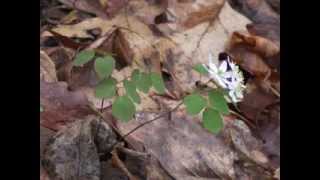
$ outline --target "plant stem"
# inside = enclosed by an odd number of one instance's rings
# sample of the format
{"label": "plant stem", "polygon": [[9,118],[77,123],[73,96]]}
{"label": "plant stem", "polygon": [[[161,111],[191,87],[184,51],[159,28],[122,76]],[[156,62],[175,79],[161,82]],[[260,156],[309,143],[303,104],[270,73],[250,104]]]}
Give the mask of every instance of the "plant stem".
{"label": "plant stem", "polygon": [[172,112],[177,110],[183,103],[183,101],[181,102],[173,108],[165,112],[154,118],[139,125],[133,129],[129,131],[129,132],[122,136],[121,137],[120,141],[119,141],[115,143],[111,146],[111,149],[119,143],[125,140],[125,138],[129,136],[129,135],[133,133],[144,126],[151,123]]}

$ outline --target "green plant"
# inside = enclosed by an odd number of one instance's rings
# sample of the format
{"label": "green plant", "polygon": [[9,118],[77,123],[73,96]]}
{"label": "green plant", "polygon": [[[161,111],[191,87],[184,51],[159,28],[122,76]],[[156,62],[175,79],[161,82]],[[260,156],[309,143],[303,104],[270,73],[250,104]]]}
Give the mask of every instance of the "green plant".
{"label": "green plant", "polygon": [[[80,52],[76,57],[73,64],[74,66],[78,66],[80,67],[89,62],[94,60],[94,68],[99,79],[99,83],[95,88],[95,97],[102,99],[108,99],[116,97],[112,105],[112,115],[122,121],[127,122],[133,118],[136,111],[136,105],[141,103],[141,99],[138,91],[145,93],[149,92],[150,88],[154,87],[154,88],[158,93],[163,94],[165,91],[165,87],[164,82],[160,74],[153,72],[141,72],[140,70],[136,69],[132,72],[131,76],[127,78],[120,82],[117,82],[112,76],[112,72],[115,67],[115,62],[114,58],[110,55],[96,57],[95,51],[89,50],[90,51],[85,50]],[[125,94],[121,96],[117,96],[117,84],[122,83],[125,89]]]}
{"label": "green plant", "polygon": [[[131,76],[119,82],[116,81],[112,76],[112,72],[115,67],[115,59],[110,55],[96,57],[95,51],[89,51],[81,51],[76,57],[74,61],[74,66],[82,66],[90,61],[94,60],[94,66],[97,76],[100,80],[98,84],[95,88],[95,94],[97,98],[106,99],[115,98],[112,105],[112,115],[118,119],[127,122],[133,118],[136,112],[136,105],[141,103],[141,99],[138,92],[148,93],[152,86],[158,93],[162,94],[165,93],[165,86],[161,75],[155,72],[143,72],[136,68],[132,73]],[[229,109],[222,90],[218,89],[213,89],[208,92],[200,94],[201,93],[193,93],[185,97],[179,105],[166,113],[176,110],[180,105],[184,104],[187,112],[191,115],[195,115],[202,114],[202,119],[203,127],[214,133],[218,133],[223,126],[222,115],[226,115],[229,114]],[[193,69],[204,75],[209,75],[208,70],[201,64],[195,66]],[[117,84],[122,83],[126,93],[120,97],[117,93]],[[138,128],[159,118],[161,116],[146,122],[133,130],[132,132]],[[123,137],[125,137],[131,133],[130,132]]]}

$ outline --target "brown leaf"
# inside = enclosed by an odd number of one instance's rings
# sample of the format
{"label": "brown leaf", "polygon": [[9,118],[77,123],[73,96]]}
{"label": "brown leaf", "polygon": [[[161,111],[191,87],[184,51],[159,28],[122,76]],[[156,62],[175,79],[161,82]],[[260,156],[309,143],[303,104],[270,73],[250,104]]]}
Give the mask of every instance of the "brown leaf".
{"label": "brown leaf", "polygon": [[280,26],[277,24],[256,23],[255,23],[251,24],[249,24],[247,25],[247,29],[250,33],[251,34],[258,36],[262,36],[263,37],[272,40],[279,48],[280,46]]}
{"label": "brown leaf", "polygon": [[89,103],[84,94],[80,92],[72,92],[67,90],[67,86],[65,83],[61,82],[48,83],[44,81],[40,81],[40,103],[44,109],[44,111],[40,113],[40,124],[47,128],[54,130],[58,130],[65,126],[76,119],[92,113],[91,109],[88,107]]}
{"label": "brown leaf", "polygon": [[[246,94],[245,95],[243,101],[239,103],[239,107],[241,111],[242,112],[243,112],[245,116],[252,120],[256,120],[257,116],[258,115],[268,106],[274,103],[275,103],[276,99],[277,98],[269,93],[267,93],[263,90],[262,89],[255,86],[251,91]],[[254,86],[253,84],[250,86]]]}
{"label": "brown leaf", "polygon": [[[213,178],[234,178],[235,174],[234,173],[233,165],[235,158],[234,154],[231,151],[221,140],[212,134],[204,130],[199,124],[189,117],[185,117],[185,113],[173,112],[170,116],[166,116],[156,121],[141,128],[129,136],[127,140],[131,142],[135,142],[143,145],[147,151],[154,155],[159,161],[164,169],[175,178],[179,179],[183,177],[186,179]],[[158,115],[158,113],[144,113],[138,113],[135,120],[125,123],[117,122],[120,131],[124,134],[138,125]]]}
{"label": "brown leaf", "polygon": [[266,1],[273,9],[274,10],[278,13],[280,14],[280,0],[266,0]]}
{"label": "brown leaf", "polygon": [[252,134],[248,126],[242,121],[238,120],[233,120],[235,121],[227,121],[229,122],[226,129],[231,137],[232,142],[235,148],[241,153],[242,153],[248,158],[259,165],[263,166],[264,167],[268,167],[269,160],[268,159],[266,155],[261,152],[262,146],[262,142],[255,138]]}
{"label": "brown leaf", "polygon": [[273,24],[277,24],[279,27],[280,19],[280,15],[273,11],[269,5],[270,4],[267,4],[265,0],[229,0],[229,1],[234,8],[239,10],[242,13],[252,20],[252,21],[256,23]]}
{"label": "brown leaf", "polygon": [[87,12],[95,14],[103,18],[110,18],[114,16],[117,13],[127,4],[128,0],[110,0],[106,1],[100,0],[58,0],[61,2],[75,9],[78,9]]}
{"label": "brown leaf", "polygon": [[45,149],[42,161],[42,165],[52,179],[82,179],[99,180],[101,173],[99,157],[99,153],[108,153],[112,145],[117,141],[116,136],[110,127],[104,121],[100,121],[98,117],[90,116],[84,117],[84,116],[71,124],[66,128],[56,133],[56,134],[50,141]]}
{"label": "brown leaf", "polygon": [[159,27],[165,34],[172,34],[169,32],[180,32],[193,27],[204,22],[213,21],[217,17],[225,2],[225,0],[208,1],[204,0],[186,1],[168,0],[167,3],[166,11],[157,17],[162,18],[155,24],[160,24]]}
{"label": "brown leaf", "polygon": [[269,40],[260,36],[256,36],[238,32],[234,32],[232,36],[232,40],[233,45],[239,44],[243,44],[247,45],[250,49],[261,55],[262,57],[267,58],[274,56],[280,52],[280,46],[279,48],[276,44]]}
{"label": "brown leaf", "polygon": [[55,65],[52,61],[50,57],[43,51],[40,50],[40,79],[41,79],[47,82],[57,82],[57,76],[56,72]]}
{"label": "brown leaf", "polygon": [[264,62],[262,57],[255,53],[251,51],[247,47],[247,45],[240,44],[233,47],[229,50],[229,52],[237,63],[245,70],[252,74],[253,75],[263,79],[268,76],[271,72],[271,70],[269,66]]}

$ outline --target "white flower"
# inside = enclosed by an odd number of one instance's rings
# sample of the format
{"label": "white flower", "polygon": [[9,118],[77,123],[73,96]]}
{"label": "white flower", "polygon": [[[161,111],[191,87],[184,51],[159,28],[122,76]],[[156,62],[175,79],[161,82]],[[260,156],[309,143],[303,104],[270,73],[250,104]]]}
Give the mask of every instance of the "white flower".
{"label": "white flower", "polygon": [[231,99],[234,103],[241,101],[243,97],[243,92],[245,88],[244,84],[243,83],[243,77],[242,73],[237,65],[230,61],[229,56],[227,60],[221,62],[218,68],[213,62],[212,56],[210,52],[209,57],[209,61],[208,66],[204,65],[204,66],[207,70],[209,73],[209,77],[215,81],[218,85],[227,90],[229,95]]}
{"label": "white flower", "polygon": [[212,55],[210,52],[209,57],[209,59],[208,66],[204,65],[204,66],[207,70],[209,73],[209,77],[215,81],[219,85],[223,88],[227,88],[227,86],[223,79],[223,74],[226,73],[227,67],[227,63],[221,63],[221,64],[218,68],[213,62]]}

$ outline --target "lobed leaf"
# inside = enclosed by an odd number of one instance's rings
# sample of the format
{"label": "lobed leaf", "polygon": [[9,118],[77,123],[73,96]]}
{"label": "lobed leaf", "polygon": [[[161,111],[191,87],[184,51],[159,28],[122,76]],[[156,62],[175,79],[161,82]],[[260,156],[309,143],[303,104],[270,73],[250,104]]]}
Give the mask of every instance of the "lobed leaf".
{"label": "lobed leaf", "polygon": [[113,70],[115,66],[115,61],[112,56],[105,56],[104,58],[100,57],[95,60],[95,64],[94,66],[96,71],[98,75],[101,79],[109,77],[112,73]]}
{"label": "lobed leaf", "polygon": [[206,108],[204,112],[203,113],[202,117],[202,121],[204,128],[208,129],[210,132],[214,133],[218,133],[221,129],[223,126],[223,120],[220,113],[216,110],[211,108]]}
{"label": "lobed leaf", "polygon": [[140,97],[136,90],[136,86],[134,82],[126,80],[124,82],[124,86],[127,94],[134,102],[140,104],[141,100],[140,101]]}
{"label": "lobed leaf", "polygon": [[76,56],[74,62],[73,61],[74,66],[81,66],[87,63],[94,58],[95,54],[95,52],[91,50],[86,50],[79,52]]}
{"label": "lobed leaf", "polygon": [[227,103],[224,97],[223,93],[217,90],[213,90],[208,93],[209,99],[209,101],[212,107],[220,112],[224,114],[228,114],[230,113],[229,110]]}
{"label": "lobed leaf", "polygon": [[163,80],[160,74],[153,72],[150,75],[150,76],[152,83],[153,87],[155,88],[157,92],[161,94],[165,93],[165,85]]}
{"label": "lobed leaf", "polygon": [[184,98],[184,103],[186,107],[187,112],[191,115],[195,115],[199,113],[206,107],[207,103],[206,99],[201,96],[202,95],[196,94],[192,94],[187,96]]}
{"label": "lobed leaf", "polygon": [[130,100],[128,96],[119,96],[114,102],[112,106],[112,115],[116,117],[116,118],[121,120],[125,122],[127,122],[131,119],[132,119],[135,113],[135,107],[134,103]]}
{"label": "lobed leaf", "polygon": [[113,78],[103,79],[96,87],[95,90],[95,94],[97,98],[112,98],[116,93],[116,80]]}

